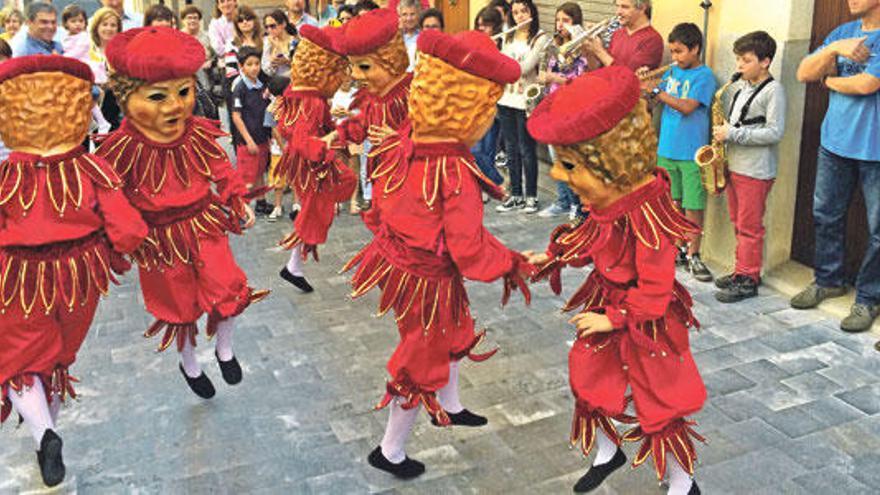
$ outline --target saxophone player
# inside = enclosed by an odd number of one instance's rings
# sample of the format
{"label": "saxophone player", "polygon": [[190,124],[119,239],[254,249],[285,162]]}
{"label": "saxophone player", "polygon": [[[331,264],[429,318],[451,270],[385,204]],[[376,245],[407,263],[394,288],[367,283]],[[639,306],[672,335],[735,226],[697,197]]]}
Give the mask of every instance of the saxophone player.
{"label": "saxophone player", "polygon": [[[655,79],[642,80],[642,88],[653,102],[663,104],[658,152],[658,164],[670,173],[672,197],[685,212],[685,217],[702,228],[706,197],[699,165],[694,161],[697,150],[709,143],[710,106],[716,89],[716,82],[712,70],[701,63],[702,35],[698,27],[690,22],[676,25],[668,37],[668,47],[674,64],[664,75],[661,82]],[[692,234],[687,245],[681,245],[677,264],[686,266],[697,280],[708,282],[714,277],[702,261],[700,255],[701,233]]]}
{"label": "saxophone player", "polygon": [[733,49],[742,83],[734,88],[730,103],[724,107],[729,120],[713,127],[714,141],[726,144],[729,175],[727,194],[729,215],[736,235],[735,267],[733,273],[716,279],[715,284],[720,290],[714,295],[719,302],[730,303],[757,296],[761,274],[764,238],[763,217],[768,196],[777,174],[778,146],[785,132],[785,93],[783,85],[769,74],[769,68],[776,52],[776,42],[767,32],[759,31],[745,35],[734,42]]}
{"label": "saxophone player", "polygon": [[[582,55],[581,50],[575,49],[569,56],[565,56],[560,52],[558,56],[550,57],[538,76],[538,82],[544,86],[544,94],[548,95],[565,85],[588,70],[586,58]],[[556,181],[557,199],[549,206],[539,212],[537,216],[546,218],[567,215],[571,221],[583,215],[579,199],[565,182]],[[571,26],[581,26],[583,22],[583,15],[580,6],[573,2],[566,2],[558,7],[555,14],[556,31],[554,42],[558,48],[571,40]],[[556,155],[554,147],[550,144],[549,149],[551,162],[556,162]]]}

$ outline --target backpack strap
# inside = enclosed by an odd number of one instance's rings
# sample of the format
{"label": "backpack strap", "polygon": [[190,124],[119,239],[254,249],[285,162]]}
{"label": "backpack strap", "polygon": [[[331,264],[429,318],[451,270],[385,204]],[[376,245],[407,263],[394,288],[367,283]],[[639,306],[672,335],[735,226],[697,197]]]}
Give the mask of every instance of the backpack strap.
{"label": "backpack strap", "polygon": [[[733,127],[738,128],[745,125],[753,125],[766,123],[766,116],[758,116],[748,119],[746,117],[750,109],[750,107],[760,92],[775,79],[770,75],[766,80],[762,82],[750,96],[742,108],[740,113],[739,118]],[[741,92],[741,90],[735,94],[731,107],[731,115],[737,98]]]}

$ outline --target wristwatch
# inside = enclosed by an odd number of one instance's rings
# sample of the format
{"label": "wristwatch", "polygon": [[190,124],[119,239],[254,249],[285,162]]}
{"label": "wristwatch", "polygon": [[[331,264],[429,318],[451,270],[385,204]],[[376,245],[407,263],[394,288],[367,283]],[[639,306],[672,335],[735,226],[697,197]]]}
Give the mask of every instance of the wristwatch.
{"label": "wristwatch", "polygon": [[653,88],[650,93],[650,98],[653,99],[657,98],[661,92],[661,89],[658,87]]}

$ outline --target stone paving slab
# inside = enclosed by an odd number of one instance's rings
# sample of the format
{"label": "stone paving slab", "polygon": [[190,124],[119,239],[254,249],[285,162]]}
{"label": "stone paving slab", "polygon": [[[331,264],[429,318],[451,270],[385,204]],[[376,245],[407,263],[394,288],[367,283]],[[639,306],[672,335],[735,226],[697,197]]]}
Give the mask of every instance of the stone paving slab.
{"label": "stone paving slab", "polygon": [[[54,493],[397,493],[567,493],[589,464],[567,441],[573,405],[568,387],[567,355],[573,332],[559,309],[563,301],[543,285],[535,286],[530,309],[517,298],[505,309],[499,307],[501,284],[467,283],[478,326],[488,328],[486,348],[501,347],[500,354],[482,364],[465,363],[461,377],[463,403],[491,419],[482,429],[435,429],[423,415],[417,425],[407,453],[429,464],[426,476],[411,482],[399,482],[367,466],[364,459],[381,438],[387,415],[371,409],[383,393],[386,361],[397,339],[392,317],[375,318],[376,293],[351,302],[347,277],[337,271],[363,244],[368,235],[357,217],[340,215],[319,264],[307,263],[306,272],[316,291],[302,296],[276,276],[287,255],[272,247],[289,226],[261,221],[253,231],[232,241],[239,260],[254,286],[274,289],[272,296],[243,314],[236,335],[236,352],[244,367],[246,380],[237,388],[223,385],[209,345],[200,347],[199,357],[219,391],[213,401],[200,401],[186,389],[172,353],[156,354],[156,343],[139,336],[152,320],[144,313],[135,275],[128,274],[103,303],[73,373],[82,379],[80,401],[63,411],[58,428],[64,438],[69,477]],[[699,446],[698,480],[704,493],[876,493],[880,488],[880,363],[871,336],[845,335],[824,312],[790,310],[785,299],[763,286],[759,298],[737,305],[720,305],[712,296],[713,288],[681,272],[678,276],[694,295],[703,329],[692,334],[692,348],[710,394],[706,407],[695,418],[710,443]],[[0,433],[0,493],[48,493],[39,480],[29,433],[9,422]],[[518,214],[497,214],[490,208],[485,217],[490,230],[515,249],[542,249],[554,222]],[[663,493],[650,468],[624,469],[609,478],[598,494]],[[570,294],[588,271],[571,269],[564,273],[565,294]],[[624,447],[630,459],[636,447]]]}

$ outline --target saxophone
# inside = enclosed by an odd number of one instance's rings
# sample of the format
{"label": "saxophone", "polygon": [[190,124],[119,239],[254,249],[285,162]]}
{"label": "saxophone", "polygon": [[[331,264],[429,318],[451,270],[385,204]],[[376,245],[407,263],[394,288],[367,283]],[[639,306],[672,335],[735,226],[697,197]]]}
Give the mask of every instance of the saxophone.
{"label": "saxophone", "polygon": [[[713,136],[711,144],[700,147],[695,154],[694,160],[699,165],[703,186],[709,194],[718,196],[727,186],[727,173],[728,165],[725,146],[723,142],[716,141]],[[742,73],[735,73],[730,80],[726,83],[716,92],[711,110],[713,127],[723,125],[725,119],[722,98],[727,89],[741,78]]]}

